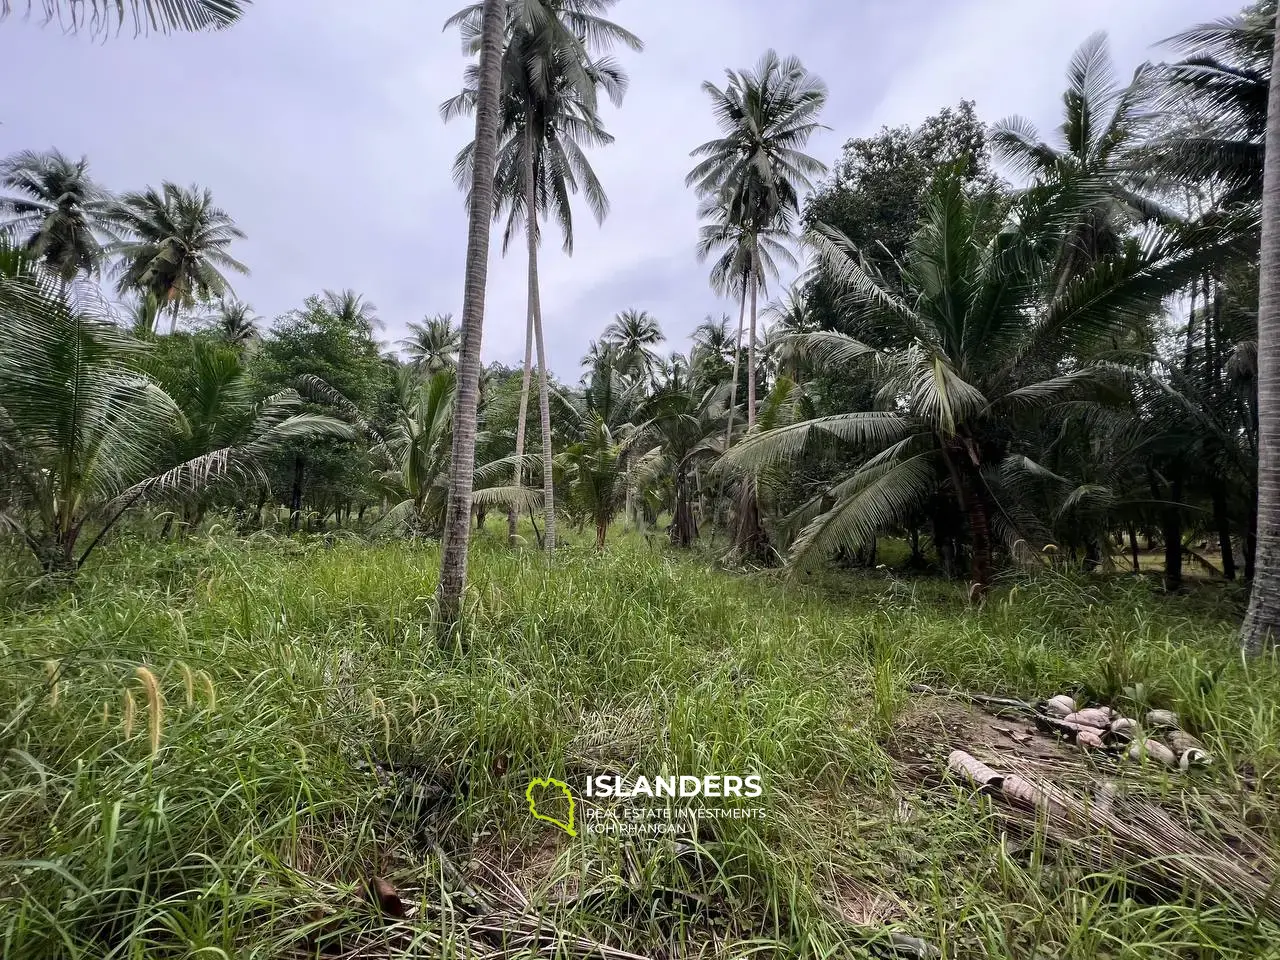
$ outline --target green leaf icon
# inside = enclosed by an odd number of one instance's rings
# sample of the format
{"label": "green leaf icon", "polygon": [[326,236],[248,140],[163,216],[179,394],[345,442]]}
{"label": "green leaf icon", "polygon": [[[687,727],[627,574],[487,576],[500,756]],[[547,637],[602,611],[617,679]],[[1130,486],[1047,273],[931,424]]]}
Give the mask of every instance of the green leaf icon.
{"label": "green leaf icon", "polygon": [[[576,837],[576,831],[574,827],[574,816],[575,802],[568,785],[562,781],[552,778],[536,778],[531,780],[526,790],[526,798],[529,804],[530,813],[535,819],[552,824],[562,829],[571,836]],[[535,789],[559,791],[567,801],[568,809],[567,821],[541,813],[538,809],[538,800],[535,794]]]}

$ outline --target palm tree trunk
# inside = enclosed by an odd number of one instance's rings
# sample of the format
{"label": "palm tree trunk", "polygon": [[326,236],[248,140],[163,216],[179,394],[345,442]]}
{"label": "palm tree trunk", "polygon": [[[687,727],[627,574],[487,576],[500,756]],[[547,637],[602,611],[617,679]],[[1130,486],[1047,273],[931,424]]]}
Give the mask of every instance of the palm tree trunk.
{"label": "palm tree trunk", "polygon": [[[524,455],[528,406],[531,383],[534,330],[533,295],[529,295],[527,318],[526,343],[516,436],[515,455],[517,459],[514,476],[515,487],[523,486],[523,469],[519,459]],[[508,543],[514,543],[517,535],[518,505],[512,504],[508,509]],[[532,272],[529,280],[532,288],[533,282]]]}
{"label": "palm tree trunk", "polygon": [[745,322],[747,298],[746,278],[744,274],[741,302],[739,323],[735,345],[726,435],[725,450],[729,448],[731,444],[738,383],[742,336]]}
{"label": "palm tree trunk", "polygon": [[542,323],[537,265],[538,232],[537,228],[536,175],[532,126],[527,124],[525,157],[526,223],[529,263],[529,294],[538,364],[539,410],[542,435],[542,461],[544,504],[544,546],[549,562],[555,551],[555,509],[553,470],[553,455],[546,357]]}
{"label": "palm tree trunk", "polygon": [[748,346],[748,373],[747,426],[749,431],[754,427],[756,416],[756,361],[755,350],[756,342],[758,279],[753,273],[750,283],[751,310]]}
{"label": "palm tree trunk", "polygon": [[1139,551],[1136,526],[1134,522],[1130,520],[1127,525],[1127,529],[1132,560],[1132,572],[1136,574],[1141,572]]}
{"label": "palm tree trunk", "polygon": [[1174,467],[1178,471],[1170,480],[1169,500],[1162,511],[1162,535],[1165,546],[1165,568],[1164,577],[1165,589],[1170,592],[1179,590],[1182,585],[1182,525],[1181,506],[1182,492],[1181,467]]}
{"label": "palm tree trunk", "polygon": [[498,110],[505,4],[500,0],[483,0],[476,128],[462,316],[462,342],[458,360],[458,381],[455,403],[449,486],[437,598],[437,622],[443,634],[459,620],[466,579],[474,474],[480,366],[498,131]]}
{"label": "palm tree trunk", "polygon": [[[1249,606],[1240,636],[1245,653],[1255,655],[1274,644],[1280,631],[1280,83],[1272,82],[1269,90],[1262,211],[1262,236],[1259,272],[1258,371],[1259,446],[1256,563]],[[1280,31],[1276,32],[1271,77],[1280,76]]]}
{"label": "palm tree trunk", "polygon": [[1222,567],[1224,578],[1232,581],[1236,579],[1235,557],[1233,551],[1225,485],[1219,476],[1212,480],[1212,501],[1214,518],[1222,560]]}

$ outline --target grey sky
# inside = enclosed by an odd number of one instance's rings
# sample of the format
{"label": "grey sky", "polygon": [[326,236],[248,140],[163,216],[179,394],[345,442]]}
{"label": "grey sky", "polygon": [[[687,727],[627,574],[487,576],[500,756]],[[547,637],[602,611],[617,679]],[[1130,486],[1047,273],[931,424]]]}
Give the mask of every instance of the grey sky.
{"label": "grey sky", "polygon": [[[0,25],[0,63],[9,97],[0,104],[0,154],[51,147],[89,156],[95,176],[113,190],[133,189],[165,179],[207,185],[249,236],[235,251],[254,273],[234,281],[237,293],[271,319],[324,288],[355,288],[377,304],[388,343],[402,337],[405,323],[439,311],[460,314],[466,215],[450,174],[453,157],[472,132],[466,120],[442,124],[437,105],[457,90],[464,64],[455,33],[441,33],[441,22],[461,3],[409,0],[257,0],[241,24],[219,34],[94,41],[14,19]],[[919,119],[962,98],[974,99],[984,121],[1022,113],[1046,131],[1057,120],[1066,64],[1074,48],[1093,30],[1107,29],[1118,66],[1126,76],[1140,61],[1168,55],[1153,45],[1185,26],[1234,12],[1240,0],[641,0],[621,0],[612,16],[646,41],[646,52],[618,54],[632,80],[625,104],[605,117],[617,143],[592,155],[613,207],[602,228],[579,211],[574,257],[566,258],[550,235],[540,263],[551,369],[573,382],[583,350],[615,312],[631,307],[649,310],[660,320],[674,348],[687,349],[687,335],[705,314],[730,310],[708,288],[705,266],[695,261],[696,203],[683,184],[690,149],[716,133],[700,81],[722,79],[725,67],[750,67],[767,47],[798,56],[829,84],[828,131],[813,141],[812,152],[829,165],[846,139]],[[495,234],[484,342],[484,358],[518,365],[523,353],[524,261],[521,248],[501,259]]]}

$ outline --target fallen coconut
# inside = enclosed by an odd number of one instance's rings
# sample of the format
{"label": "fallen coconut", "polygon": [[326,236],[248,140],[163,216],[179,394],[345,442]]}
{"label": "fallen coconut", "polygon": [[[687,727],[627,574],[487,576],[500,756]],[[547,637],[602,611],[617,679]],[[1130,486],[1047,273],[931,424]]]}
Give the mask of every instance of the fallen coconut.
{"label": "fallen coconut", "polygon": [[1177,729],[1179,726],[1179,720],[1177,716],[1174,712],[1167,710],[1153,710],[1148,712],[1146,719],[1149,726],[1153,728],[1170,728]]}
{"label": "fallen coconut", "polygon": [[1073,713],[1064,718],[1065,722],[1093,728],[1097,730],[1107,730],[1110,725],[1112,716],[1111,709],[1104,707],[1090,708]]}
{"label": "fallen coconut", "polygon": [[1075,700],[1069,696],[1065,695],[1059,695],[1053,697],[1046,701],[1044,707],[1046,712],[1052,715],[1060,718],[1064,718],[1076,712],[1077,706]]}
{"label": "fallen coconut", "polygon": [[1192,750],[1196,750],[1207,755],[1206,746],[1193,736],[1179,729],[1175,729],[1168,732],[1165,737],[1165,741],[1174,752],[1180,755]]}
{"label": "fallen coconut", "polygon": [[1076,741],[1077,745],[1084,749],[1091,750],[1100,750],[1105,748],[1105,744],[1101,736],[1092,728],[1084,727],[1078,732]]}
{"label": "fallen coconut", "polygon": [[1205,750],[1197,748],[1190,748],[1182,753],[1178,762],[1178,766],[1181,771],[1186,772],[1192,767],[1201,767],[1210,765],[1212,762],[1212,758]]}
{"label": "fallen coconut", "polygon": [[1123,717],[1118,717],[1112,720],[1110,727],[1110,735],[1123,742],[1129,742],[1138,736],[1140,732],[1138,723],[1131,718]]}
{"label": "fallen coconut", "polygon": [[1149,759],[1170,768],[1177,766],[1178,760],[1175,754],[1166,746],[1158,741],[1150,739],[1141,742],[1135,741],[1131,744],[1128,754],[1129,759],[1140,762],[1144,759]]}

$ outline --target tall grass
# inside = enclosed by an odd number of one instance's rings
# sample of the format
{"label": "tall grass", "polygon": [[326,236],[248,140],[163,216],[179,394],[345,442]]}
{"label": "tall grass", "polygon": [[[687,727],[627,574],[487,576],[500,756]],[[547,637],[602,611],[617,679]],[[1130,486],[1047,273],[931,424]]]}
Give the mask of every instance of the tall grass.
{"label": "tall grass", "polygon": [[[1063,852],[1016,845],[988,813],[951,793],[903,782],[892,754],[915,680],[1036,697],[1070,688],[1118,702],[1177,708],[1222,760],[1203,788],[1231,794],[1274,837],[1280,671],[1273,661],[1246,664],[1236,656],[1230,610],[1155,597],[1140,583],[1083,583],[1060,575],[1008,586],[975,612],[958,587],[880,579],[802,582],[727,574],[695,556],[675,556],[629,540],[603,554],[570,546],[549,571],[539,556],[483,540],[477,546],[464,632],[442,649],[429,629],[437,556],[434,546],[208,537],[176,545],[119,545],[68,593],[10,588],[0,612],[0,945],[12,958],[585,955],[605,948],[652,956],[855,956],[893,928],[916,934],[955,956],[1254,956],[1280,929],[1228,902],[1166,901],[1137,886],[1123,871],[1089,872]],[[684,837],[653,839],[562,833],[529,817],[523,791],[532,777],[582,778],[600,773],[760,773],[766,819],[708,819]],[[393,885],[404,911],[368,892],[376,879]]]}

